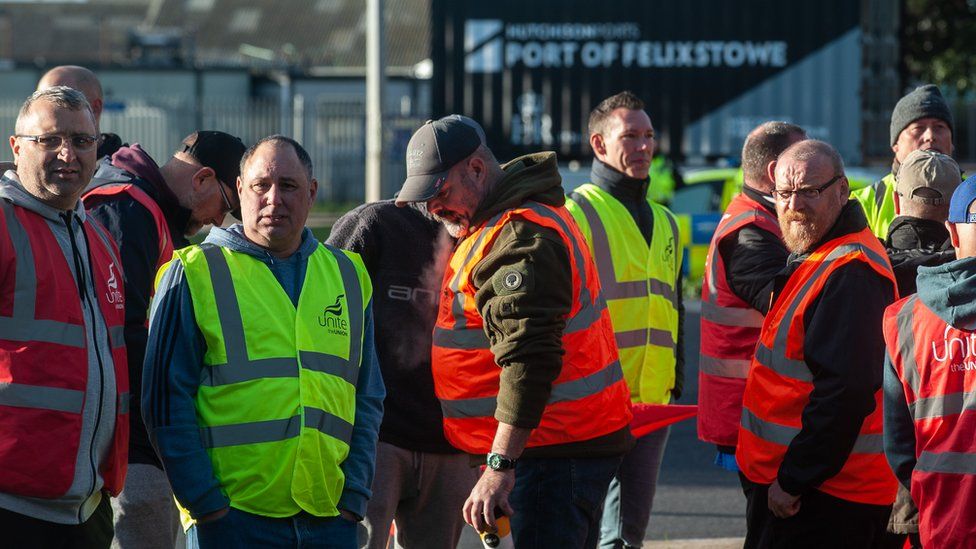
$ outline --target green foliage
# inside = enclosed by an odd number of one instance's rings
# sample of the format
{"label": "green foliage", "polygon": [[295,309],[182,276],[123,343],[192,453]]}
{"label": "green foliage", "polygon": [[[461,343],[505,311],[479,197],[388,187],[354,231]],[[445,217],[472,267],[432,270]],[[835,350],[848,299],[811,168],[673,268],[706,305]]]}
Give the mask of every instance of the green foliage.
{"label": "green foliage", "polygon": [[920,81],[934,83],[963,95],[976,89],[976,0],[905,0],[905,15],[902,45],[906,67],[911,77]]}

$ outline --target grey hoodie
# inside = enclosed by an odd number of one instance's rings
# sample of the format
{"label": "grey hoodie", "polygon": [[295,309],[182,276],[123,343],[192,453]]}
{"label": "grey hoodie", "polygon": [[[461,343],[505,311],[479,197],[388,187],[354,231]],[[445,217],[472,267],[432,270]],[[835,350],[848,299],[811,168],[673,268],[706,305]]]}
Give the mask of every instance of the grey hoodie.
{"label": "grey hoodie", "polygon": [[[87,521],[101,501],[103,480],[98,472],[99,466],[109,453],[115,427],[117,394],[110,340],[105,322],[98,307],[83,307],[88,363],[64,366],[88,369],[88,382],[84,403],[80,443],[75,468],[75,476],[67,493],[57,499],[43,499],[0,493],[0,508],[47,521],[65,524],[78,524]],[[0,198],[35,213],[44,218],[55,235],[67,263],[76,281],[79,277],[75,270],[68,225],[72,225],[75,242],[85,274],[85,302],[97,304],[98,300],[94,286],[88,246],[83,229],[87,217],[80,200],[70,212],[58,210],[43,203],[24,189],[15,172],[11,170],[6,172],[0,180]]]}
{"label": "grey hoodie", "polygon": [[[968,257],[935,267],[919,267],[917,280],[918,298],[941,319],[959,330],[976,331],[976,257]],[[914,426],[901,383],[890,358],[886,354],[884,386],[884,442],[886,456],[900,482],[908,489],[915,464],[915,445]]]}

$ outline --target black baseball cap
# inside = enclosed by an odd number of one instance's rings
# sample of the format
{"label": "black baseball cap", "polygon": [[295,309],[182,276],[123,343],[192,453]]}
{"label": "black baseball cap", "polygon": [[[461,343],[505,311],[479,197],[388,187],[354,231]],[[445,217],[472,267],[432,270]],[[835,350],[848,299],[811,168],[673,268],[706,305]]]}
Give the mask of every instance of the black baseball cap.
{"label": "black baseball cap", "polygon": [[485,144],[484,130],[475,120],[462,115],[453,114],[437,120],[429,120],[412,135],[406,150],[407,176],[401,189],[396,198],[396,205],[401,206],[411,202],[425,202],[437,195],[444,183],[450,169],[476,151],[480,146]]}
{"label": "black baseball cap", "polygon": [[[191,156],[203,166],[213,169],[218,180],[233,192],[233,196],[237,196],[236,181],[240,173],[240,163],[246,147],[239,138],[220,131],[196,131],[189,135],[183,140],[180,151]],[[242,219],[238,200],[238,206],[229,213],[238,219]]]}

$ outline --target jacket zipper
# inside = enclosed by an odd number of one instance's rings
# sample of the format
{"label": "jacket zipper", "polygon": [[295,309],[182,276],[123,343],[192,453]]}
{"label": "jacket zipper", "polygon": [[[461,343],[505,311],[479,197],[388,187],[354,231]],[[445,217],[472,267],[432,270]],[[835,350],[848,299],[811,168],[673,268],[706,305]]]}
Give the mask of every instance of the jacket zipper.
{"label": "jacket zipper", "polygon": [[[87,327],[92,333],[92,340],[97,361],[99,382],[99,390],[95,404],[97,406],[95,420],[89,443],[89,464],[92,476],[91,487],[84,501],[88,501],[94,493],[98,474],[95,456],[95,447],[101,419],[102,407],[102,401],[105,389],[102,357],[100,356],[99,347],[95,340],[94,325]],[[73,215],[70,211],[63,215],[67,229],[76,273],[76,279],[79,293],[83,306],[87,308],[93,325],[96,317],[87,292],[87,285],[85,277],[84,263],[81,259],[81,254],[77,246],[75,235],[72,225]],[[82,515],[84,508],[83,503],[78,512],[79,523],[84,521]],[[89,274],[94,288],[94,278],[93,273]],[[87,236],[82,233],[88,245]]]}

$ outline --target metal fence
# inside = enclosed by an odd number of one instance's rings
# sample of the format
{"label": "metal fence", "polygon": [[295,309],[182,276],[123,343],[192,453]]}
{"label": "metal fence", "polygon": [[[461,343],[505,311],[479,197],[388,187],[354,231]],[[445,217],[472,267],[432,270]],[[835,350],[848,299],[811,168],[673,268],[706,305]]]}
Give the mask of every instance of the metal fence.
{"label": "metal fence", "polygon": [[[164,163],[185,136],[197,129],[221,130],[238,136],[247,144],[274,133],[285,133],[293,137],[307,149],[313,161],[314,174],[319,183],[319,200],[324,202],[357,203],[364,201],[365,169],[365,105],[361,96],[338,97],[331,96],[312,99],[296,96],[292,103],[284,106],[276,99],[207,98],[198,103],[191,97],[157,97],[128,100],[123,108],[110,109],[102,113],[101,131],[116,133],[127,143],[138,143],[160,163]],[[389,198],[399,189],[405,176],[404,155],[407,142],[413,131],[424,121],[420,118],[388,116],[384,125],[384,157],[382,195]],[[21,100],[0,99],[0,133],[6,131],[12,134]],[[13,160],[9,148],[3,146],[0,160]]]}
{"label": "metal fence", "polygon": [[[350,204],[364,202],[365,162],[365,106],[362,96],[338,96],[330,95],[309,99],[298,95],[285,107],[276,99],[205,99],[198,104],[192,97],[160,97],[128,100],[123,108],[110,109],[102,114],[102,130],[119,134],[125,142],[139,143],[160,163],[164,162],[185,136],[197,129],[217,129],[239,136],[247,144],[274,133],[287,133],[302,143],[312,157],[315,175],[319,183],[319,201]],[[384,127],[384,156],[382,196],[389,198],[399,189],[405,176],[404,156],[407,143],[414,130],[422,124],[423,117],[386,116]],[[961,163],[976,163],[976,100],[959,100],[953,105],[955,156]],[[0,99],[0,134],[13,131],[21,100]],[[0,147],[0,160],[11,161],[12,157],[9,147]]]}

